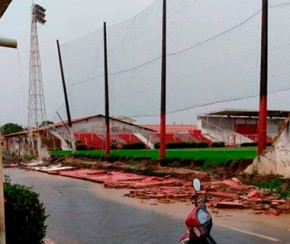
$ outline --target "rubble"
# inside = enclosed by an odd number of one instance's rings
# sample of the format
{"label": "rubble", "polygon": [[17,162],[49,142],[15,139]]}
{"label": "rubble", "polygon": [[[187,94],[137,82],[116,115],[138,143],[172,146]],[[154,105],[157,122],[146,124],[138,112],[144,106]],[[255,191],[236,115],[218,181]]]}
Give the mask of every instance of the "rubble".
{"label": "rubble", "polygon": [[[195,195],[195,191],[193,190],[191,181],[167,177],[148,176],[131,173],[127,173],[116,171],[110,171],[106,169],[76,169],[69,166],[65,167],[59,165],[45,165],[41,162],[36,161],[24,165],[28,170],[35,170],[52,174],[86,180],[102,184],[108,188],[120,188],[129,189],[126,195],[124,196],[138,198],[142,201],[149,201],[151,205],[156,205],[160,203],[167,204],[177,202],[186,202],[191,205],[193,195]],[[198,193],[199,201],[205,193],[208,197],[206,205],[210,208],[212,208],[212,212],[218,214],[218,208],[252,209],[254,214],[264,214],[276,216],[282,213],[290,213],[290,199],[281,199],[272,194],[271,190],[267,189],[258,190],[255,186],[242,184],[238,178],[232,178],[221,181],[213,180],[202,181],[202,190]]]}
{"label": "rubble", "polygon": [[235,208],[244,208],[244,207],[243,203],[242,203],[238,201],[231,202],[221,201],[222,202],[218,202],[216,206],[218,208],[228,208],[226,207]]}

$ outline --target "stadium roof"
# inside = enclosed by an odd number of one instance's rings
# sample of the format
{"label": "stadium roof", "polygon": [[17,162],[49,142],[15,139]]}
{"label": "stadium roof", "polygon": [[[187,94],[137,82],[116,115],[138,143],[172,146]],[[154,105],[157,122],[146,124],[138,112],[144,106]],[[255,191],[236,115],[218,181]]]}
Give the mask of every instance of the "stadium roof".
{"label": "stadium roof", "polygon": [[[66,126],[68,125],[68,121],[63,121],[52,124],[49,124],[49,125],[36,128],[33,129],[33,131],[41,131],[49,129],[55,127]],[[96,115],[90,116],[88,116],[75,119],[72,119],[72,123],[75,123],[90,120],[88,119],[99,118],[105,118],[105,116],[100,114]],[[143,127],[144,126],[134,124],[129,122],[114,118],[110,117],[111,122],[112,121],[116,121],[133,126],[140,128],[142,128],[146,130],[154,132],[154,130],[149,128]],[[5,135],[4,137],[11,137],[23,134],[27,134],[28,132],[28,130],[24,130],[19,132]]]}
{"label": "stadium roof", "polygon": [[5,12],[12,1],[13,0],[0,0],[0,18],[2,17]]}
{"label": "stadium roof", "polygon": [[[218,116],[237,117],[259,117],[259,111],[255,110],[236,110],[226,109],[228,110],[223,110],[209,113],[204,116]],[[268,112],[267,114],[269,118],[284,118],[289,116],[290,115],[290,111],[272,110],[268,110]]]}
{"label": "stadium roof", "polygon": [[[178,133],[187,132],[191,130],[196,130],[197,128],[197,126],[195,125],[166,125],[166,132],[169,133]],[[159,133],[160,133],[160,125],[156,124],[158,125],[141,125],[141,127],[142,127],[153,130]]]}
{"label": "stadium roof", "polygon": [[[97,115],[88,116],[75,119],[72,119],[72,123],[75,123],[84,121],[95,118],[104,118],[105,116],[101,114],[97,114]],[[129,119],[127,118],[124,120],[121,119],[123,118],[118,118],[110,117],[111,122],[112,121],[116,121],[127,124],[133,126],[146,129],[152,131],[153,131],[152,129],[143,127],[139,125],[134,124],[127,121]],[[46,126],[48,127],[52,127],[50,126],[56,127],[66,125],[68,124],[68,121],[61,121],[63,122],[58,122],[51,125]]]}

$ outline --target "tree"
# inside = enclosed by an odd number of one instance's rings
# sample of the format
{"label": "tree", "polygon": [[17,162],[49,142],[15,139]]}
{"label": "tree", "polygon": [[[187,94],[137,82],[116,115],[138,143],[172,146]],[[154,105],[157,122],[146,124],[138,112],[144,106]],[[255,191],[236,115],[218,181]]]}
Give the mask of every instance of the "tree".
{"label": "tree", "polygon": [[55,124],[51,121],[43,121],[40,126],[40,127],[49,125],[50,124]]}
{"label": "tree", "polygon": [[5,135],[19,132],[23,130],[23,127],[20,125],[12,123],[8,123],[4,125],[1,128],[2,134]]}

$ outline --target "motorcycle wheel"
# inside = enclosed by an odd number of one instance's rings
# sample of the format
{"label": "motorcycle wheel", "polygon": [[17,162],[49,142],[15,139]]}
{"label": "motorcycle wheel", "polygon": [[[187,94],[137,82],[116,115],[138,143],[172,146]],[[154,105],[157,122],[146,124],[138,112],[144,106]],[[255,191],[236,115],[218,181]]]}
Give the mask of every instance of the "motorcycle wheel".
{"label": "motorcycle wheel", "polygon": [[205,237],[207,241],[208,244],[217,244],[213,238],[209,235]]}
{"label": "motorcycle wheel", "polygon": [[189,244],[217,244],[211,236],[209,235],[210,236],[205,236],[201,238],[194,239],[190,239],[188,243]]}

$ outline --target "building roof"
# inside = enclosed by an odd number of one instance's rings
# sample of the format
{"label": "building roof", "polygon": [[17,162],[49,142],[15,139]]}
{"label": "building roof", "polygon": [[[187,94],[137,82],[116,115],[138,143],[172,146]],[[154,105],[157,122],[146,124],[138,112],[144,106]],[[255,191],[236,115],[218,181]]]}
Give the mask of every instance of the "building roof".
{"label": "building roof", "polygon": [[[236,110],[226,109],[228,110],[223,110],[209,113],[203,116],[218,116],[237,117],[259,117],[259,111],[255,110]],[[290,115],[290,111],[272,110],[268,110],[267,115],[270,118],[285,118],[289,116]]]}
{"label": "building roof", "polygon": [[[144,128],[149,130],[153,131],[152,129],[143,127],[142,125],[138,125],[128,122],[128,118],[126,118],[123,120],[120,118],[118,118],[110,117],[110,120],[115,121],[116,121],[127,124],[132,126]],[[91,119],[96,118],[105,118],[105,116],[101,114],[96,115],[90,116],[78,118],[76,119],[72,119],[72,123],[75,123]],[[64,122],[60,122],[52,124],[47,126],[48,128],[51,127],[57,127],[61,126],[68,125],[68,121],[62,121]]]}
{"label": "building roof", "polygon": [[[197,128],[197,126],[195,125],[166,125],[166,132],[169,133],[170,133],[187,132],[191,130],[196,130]],[[160,131],[160,125],[142,125],[142,127],[149,129],[151,129],[159,133]]]}
{"label": "building roof", "polygon": [[[63,122],[59,122],[52,124],[48,124],[50,125],[40,127],[33,130],[34,131],[41,131],[49,129],[55,127],[66,126],[68,125],[68,121],[61,121]],[[75,123],[84,121],[95,118],[105,118],[105,116],[100,114],[97,115],[89,116],[88,116],[75,119],[72,119],[72,124]],[[130,123],[129,122],[114,118],[110,117],[110,120],[115,121],[116,121],[127,124],[133,126],[141,128],[143,128],[150,131],[155,132],[153,129],[143,127],[143,126],[138,125]],[[11,137],[23,134],[27,134],[28,132],[28,130],[24,130],[19,132],[6,135],[4,136],[7,137]]]}

